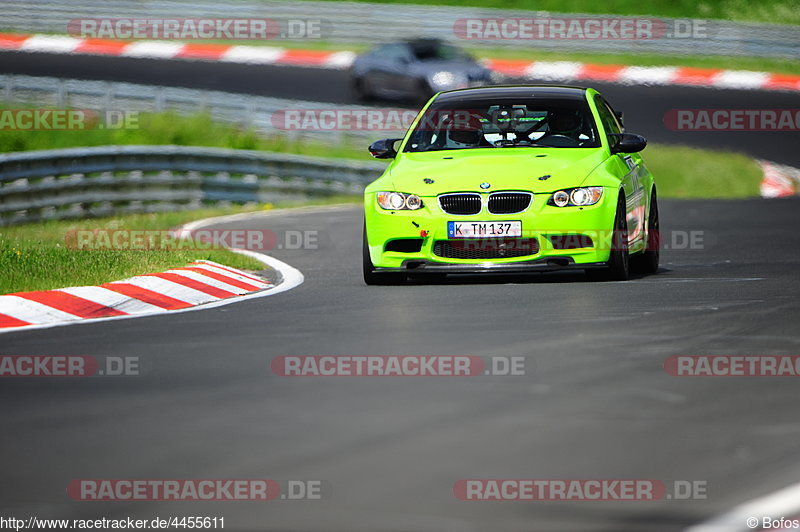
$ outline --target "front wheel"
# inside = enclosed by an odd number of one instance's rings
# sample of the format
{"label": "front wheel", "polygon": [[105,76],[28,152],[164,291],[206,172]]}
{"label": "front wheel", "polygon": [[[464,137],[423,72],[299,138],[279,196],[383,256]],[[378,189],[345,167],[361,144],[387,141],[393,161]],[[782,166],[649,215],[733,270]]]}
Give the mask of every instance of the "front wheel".
{"label": "front wheel", "polygon": [[587,278],[592,281],[624,281],[629,279],[630,273],[630,260],[628,242],[628,235],[626,211],[626,203],[624,195],[620,194],[618,202],[614,222],[613,232],[611,242],[611,249],[609,260],[603,268],[597,269],[586,269]]}
{"label": "front wheel", "polygon": [[645,251],[631,258],[631,269],[637,273],[652,274],[658,271],[660,256],[660,249],[661,243],[660,236],[659,217],[656,193],[655,188],[652,193],[648,222],[647,235],[647,245]]}
{"label": "front wheel", "polygon": [[351,81],[351,92],[354,99],[359,102],[368,102],[372,100],[372,95],[364,78],[354,77]]}
{"label": "front wheel", "polygon": [[403,284],[406,280],[406,274],[401,272],[376,273],[370,256],[365,227],[363,233],[362,256],[363,280],[368,285],[394,285]]}

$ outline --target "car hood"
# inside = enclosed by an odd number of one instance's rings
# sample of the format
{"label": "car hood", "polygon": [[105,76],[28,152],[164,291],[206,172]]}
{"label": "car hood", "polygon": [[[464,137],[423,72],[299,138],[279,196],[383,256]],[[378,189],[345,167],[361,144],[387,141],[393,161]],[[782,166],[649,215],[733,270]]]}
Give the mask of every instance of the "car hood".
{"label": "car hood", "polygon": [[[548,192],[581,185],[590,172],[603,162],[608,154],[601,148],[488,148],[483,149],[448,150],[424,153],[403,153],[390,170],[390,177],[395,190],[425,196],[434,196],[442,193],[460,191],[490,192],[504,190],[523,190],[537,193]],[[488,183],[489,187],[482,190],[481,183]]]}

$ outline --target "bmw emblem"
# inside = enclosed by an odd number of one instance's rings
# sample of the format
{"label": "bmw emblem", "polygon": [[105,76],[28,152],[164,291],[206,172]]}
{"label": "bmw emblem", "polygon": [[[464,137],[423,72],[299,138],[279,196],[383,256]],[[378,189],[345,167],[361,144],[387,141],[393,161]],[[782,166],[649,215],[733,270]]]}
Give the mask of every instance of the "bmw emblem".
{"label": "bmw emblem", "polygon": [[484,182],[480,184],[480,188],[484,190],[489,189],[491,186],[491,184],[487,182]]}

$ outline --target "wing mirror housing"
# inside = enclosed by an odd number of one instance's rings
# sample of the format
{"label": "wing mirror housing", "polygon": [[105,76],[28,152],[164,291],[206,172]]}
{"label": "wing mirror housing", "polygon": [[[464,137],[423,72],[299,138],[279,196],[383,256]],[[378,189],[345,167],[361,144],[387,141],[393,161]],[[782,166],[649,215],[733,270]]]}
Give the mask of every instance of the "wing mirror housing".
{"label": "wing mirror housing", "polygon": [[393,145],[398,141],[403,139],[397,138],[388,138],[376,141],[371,144],[368,149],[373,158],[380,159],[391,159],[396,157],[397,153]]}
{"label": "wing mirror housing", "polygon": [[634,153],[642,151],[647,146],[647,141],[643,136],[629,133],[622,133],[620,134],[610,134],[609,136],[612,142],[611,149],[611,154],[622,153]]}

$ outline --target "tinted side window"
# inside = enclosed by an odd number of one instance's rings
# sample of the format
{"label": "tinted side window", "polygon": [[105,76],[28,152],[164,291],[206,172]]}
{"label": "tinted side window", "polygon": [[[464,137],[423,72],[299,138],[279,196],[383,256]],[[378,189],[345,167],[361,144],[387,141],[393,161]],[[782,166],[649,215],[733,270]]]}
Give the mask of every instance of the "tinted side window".
{"label": "tinted side window", "polygon": [[611,105],[605,100],[601,98],[601,99],[608,110],[614,122],[617,126],[620,132],[624,132],[625,128],[624,125]]}
{"label": "tinted side window", "polygon": [[622,133],[622,127],[613,111],[603,98],[598,95],[595,96],[595,101],[601,121],[607,134],[618,133]]}

